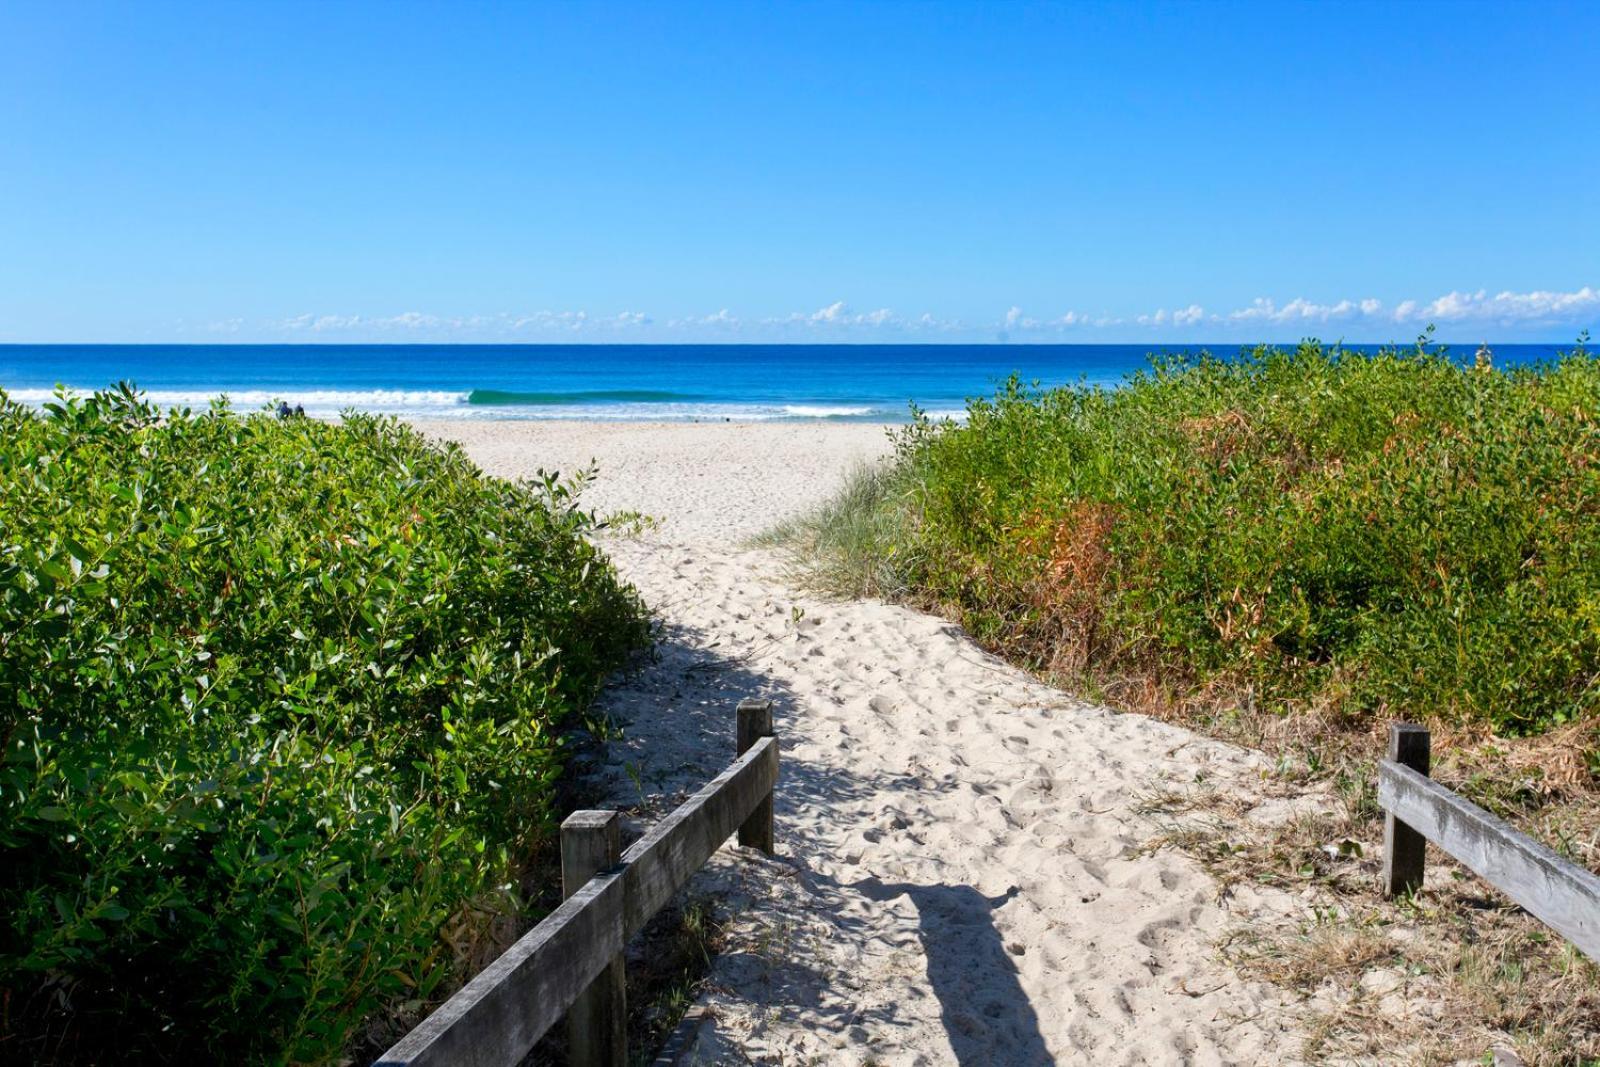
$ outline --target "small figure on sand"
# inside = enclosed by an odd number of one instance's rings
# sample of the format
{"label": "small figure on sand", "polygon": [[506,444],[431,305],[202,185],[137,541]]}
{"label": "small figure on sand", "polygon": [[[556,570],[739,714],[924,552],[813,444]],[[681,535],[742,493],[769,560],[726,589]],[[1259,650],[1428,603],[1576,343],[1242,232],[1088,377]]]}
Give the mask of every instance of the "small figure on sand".
{"label": "small figure on sand", "polygon": [[285,401],[280,401],[277,410],[277,417],[281,419],[289,419],[293,413]]}

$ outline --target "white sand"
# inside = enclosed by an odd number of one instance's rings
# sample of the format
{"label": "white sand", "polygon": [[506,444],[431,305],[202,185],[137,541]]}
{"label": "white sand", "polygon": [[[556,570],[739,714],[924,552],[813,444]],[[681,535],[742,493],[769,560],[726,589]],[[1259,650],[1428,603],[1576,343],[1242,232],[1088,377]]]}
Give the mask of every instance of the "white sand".
{"label": "white sand", "polygon": [[690,423],[439,421],[414,424],[428,433],[462,442],[473,458],[489,472],[509,477],[531,476],[539,469],[570,474],[597,462],[601,474],[585,497],[586,506],[605,514],[636,510],[662,520],[657,538],[677,543],[725,547],[740,544],[786,515],[812,507],[833,493],[842,471],[890,451],[890,427],[853,423]]}
{"label": "white sand", "polygon": [[1217,885],[1183,853],[1143,849],[1158,828],[1134,808],[1156,790],[1197,781],[1248,791],[1264,770],[1263,758],[1156,721],[1090,706],[985,656],[957,627],[883,602],[827,603],[794,590],[770,553],[740,548],[740,539],[827,495],[848,465],[886,449],[882,428],[850,425],[659,425],[456,423],[431,428],[461,441],[488,470],[510,476],[597,459],[603,471],[592,502],[602,510],[633,508],[665,517],[664,527],[637,539],[608,539],[605,547],[662,618],[660,658],[610,688],[602,705],[627,728],[600,776],[613,804],[653,819],[711,778],[732,756],[733,705],[747,695],[774,699],[784,761],[777,802],[777,859],[728,846],[696,883],[721,893],[731,916],[728,948],[715,964],[697,1062],[941,1064],[1294,1063],[1301,1045],[1297,1012],[1283,991],[1243,980],[1218,958],[1217,937],[1241,923],[1283,923],[1305,905],[1278,892],[1244,889],[1221,901]]}

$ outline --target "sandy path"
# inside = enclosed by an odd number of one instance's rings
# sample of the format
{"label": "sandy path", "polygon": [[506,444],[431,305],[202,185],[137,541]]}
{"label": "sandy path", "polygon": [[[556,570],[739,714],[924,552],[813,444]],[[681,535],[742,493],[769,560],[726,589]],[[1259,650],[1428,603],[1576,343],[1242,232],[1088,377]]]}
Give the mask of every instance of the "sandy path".
{"label": "sandy path", "polygon": [[778,858],[726,848],[699,881],[727,896],[731,946],[716,963],[700,1062],[942,1064],[1291,1063],[1300,1045],[1295,1013],[1280,990],[1242,980],[1217,959],[1216,937],[1238,922],[1280,922],[1303,906],[1294,898],[1245,890],[1221,902],[1215,883],[1182,853],[1141,849],[1157,828],[1135,807],[1163,785],[1233,782],[1244,792],[1263,770],[1261,757],[1143,717],[1091,707],[991,659],[947,622],[878,602],[825,603],[793,590],[770,553],[740,549],[734,539],[823,496],[848,464],[882,449],[882,434],[859,427],[681,427],[601,431],[542,426],[447,429],[491,470],[512,475],[589,451],[611,472],[606,507],[637,507],[669,518],[658,532],[606,546],[662,618],[660,659],[610,688],[603,704],[627,729],[599,776],[614,803],[653,816],[683,800],[731,756],[733,704],[757,693],[775,700],[784,762],[777,802]]}

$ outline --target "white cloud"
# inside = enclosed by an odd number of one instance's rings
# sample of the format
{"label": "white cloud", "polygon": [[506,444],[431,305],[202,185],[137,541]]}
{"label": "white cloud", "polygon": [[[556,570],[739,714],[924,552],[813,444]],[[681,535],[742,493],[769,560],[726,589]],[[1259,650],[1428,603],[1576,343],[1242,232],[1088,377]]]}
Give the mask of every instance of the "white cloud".
{"label": "white cloud", "polygon": [[[451,321],[418,312],[406,312],[392,317],[380,318],[366,318],[360,315],[316,314],[309,313],[282,320],[279,324],[280,329],[291,331],[332,332],[345,332],[362,329],[377,330],[411,330],[437,327]],[[458,324],[463,320],[452,320]]]}
{"label": "white cloud", "polygon": [[755,325],[769,327],[806,327],[819,328],[876,327],[905,327],[909,324],[889,308],[881,308],[865,313],[853,312],[845,302],[841,300],[810,313],[793,312],[785,316],[768,317],[758,320]]}
{"label": "white cloud", "polygon": [[1268,322],[1282,324],[1288,323],[1331,322],[1372,315],[1381,308],[1380,302],[1374,299],[1355,301],[1347,299],[1331,304],[1320,304],[1298,297],[1280,307],[1269,298],[1257,298],[1249,307],[1235,310],[1227,314],[1227,320],[1235,322]]}
{"label": "white cloud", "polygon": [[[542,311],[514,320],[512,328],[579,331],[598,331],[602,332],[633,329],[650,325],[654,322],[646,313],[638,311],[625,311],[610,315],[593,315],[583,310],[558,312]],[[492,326],[508,317],[498,316],[481,323]]]}
{"label": "white cloud", "polygon": [[712,314],[674,318],[666,321],[666,329],[676,331],[686,328],[703,327],[711,327],[726,330],[733,330],[740,327],[742,321],[727,308],[723,308]]}
{"label": "white cloud", "polygon": [[814,324],[839,325],[862,325],[881,326],[898,323],[898,318],[889,308],[881,308],[865,313],[856,313],[851,311],[843,300],[832,304],[813,313],[808,317],[808,321]]}
{"label": "white cloud", "polygon": [[[1124,324],[1124,318],[1107,315],[1097,316],[1075,310],[1069,310],[1054,318],[1040,319],[1024,315],[1019,308],[1013,307],[1001,322],[996,324],[996,328],[1029,330],[1058,333],[1073,327],[1101,327]],[[1152,315],[1139,316],[1134,321],[1148,325],[1156,322],[1159,316],[1163,321],[1167,313],[1159,311]]]}
{"label": "white cloud", "polygon": [[1536,290],[1524,293],[1502,291],[1491,296],[1486,289],[1473,292],[1453,291],[1430,301],[1404,299],[1387,312],[1378,298],[1346,299],[1323,305],[1299,297],[1280,307],[1268,298],[1257,298],[1250,306],[1230,312],[1226,317],[1230,322],[1315,323],[1362,321],[1420,324],[1433,323],[1497,323],[1505,325],[1578,323],[1600,312],[1600,289],[1588,286],[1569,292]]}
{"label": "white cloud", "polygon": [[404,329],[409,330],[434,328],[439,326],[443,321],[436,316],[410,311],[390,318],[377,320],[377,324],[382,328]]}
{"label": "white cloud", "polygon": [[917,318],[904,323],[908,329],[917,332],[933,332],[950,333],[962,331],[967,327],[959,320],[940,318],[929,312],[925,312]]}
{"label": "white cloud", "polygon": [[643,312],[627,311],[605,316],[593,316],[583,310],[557,312],[543,310],[519,315],[501,313],[492,315],[444,316],[417,311],[409,311],[390,316],[369,317],[357,314],[348,315],[307,313],[281,320],[273,326],[277,331],[370,336],[398,333],[424,334],[445,337],[489,337],[553,331],[596,332],[631,330],[651,325],[653,320]]}
{"label": "white cloud", "polygon": [[347,316],[333,315],[322,315],[317,317],[309,323],[309,329],[315,332],[346,330],[358,327],[362,324],[362,318],[358,315]]}
{"label": "white cloud", "polygon": [[571,330],[582,329],[589,317],[585,311],[572,311],[556,312],[548,310],[542,310],[517,317],[510,322],[510,329],[517,331],[559,330],[566,329]]}
{"label": "white cloud", "polygon": [[847,309],[844,301],[838,301],[815,312],[809,317],[809,321],[816,323],[836,323],[842,321],[847,314]]}
{"label": "white cloud", "polygon": [[1600,289],[1586,286],[1571,292],[1537,290],[1524,293],[1502,291],[1491,296],[1482,288],[1474,293],[1453,291],[1423,305],[1408,300],[1396,309],[1396,321],[1462,322],[1471,321],[1510,323],[1557,323],[1600,314]]}
{"label": "white cloud", "polygon": [[1026,316],[1018,306],[1012,306],[1004,317],[1002,325],[1004,329],[1009,330],[1017,329],[1026,330],[1036,330],[1044,324],[1035,318]]}
{"label": "white cloud", "polygon": [[1365,339],[1380,339],[1404,328],[1434,323],[1444,327],[1482,324],[1506,329],[1593,326],[1600,322],[1600,288],[1587,286],[1567,291],[1452,291],[1431,300],[1409,299],[1390,304],[1373,297],[1318,301],[1299,296],[1282,304],[1266,296],[1229,311],[1214,314],[1195,302],[1139,314],[1092,313],[1074,309],[1035,318],[1016,303],[988,321],[964,321],[927,312],[908,318],[885,306],[860,313],[842,299],[811,311],[796,311],[784,315],[743,317],[724,307],[710,313],[679,316],[660,322],[639,310],[600,314],[581,309],[448,317],[415,309],[386,316],[309,312],[266,324],[229,319],[204,325],[206,332],[244,335],[252,332],[315,335],[330,339],[381,340],[399,335],[444,340],[539,339],[565,337],[607,339],[624,337],[651,340],[739,339],[760,340],[802,336],[892,339],[897,336],[986,341],[999,332],[1039,340],[1109,337],[1131,341],[1154,333],[1176,339],[1257,338],[1272,333],[1360,332]]}
{"label": "white cloud", "polygon": [[1163,308],[1130,317],[1085,314],[1074,309],[1044,320],[1030,318],[1015,304],[989,329],[993,330],[1032,331],[1067,337],[1080,330],[1135,325],[1155,330],[1193,330],[1198,327],[1239,330],[1273,326],[1312,328],[1326,326],[1365,325],[1378,329],[1396,325],[1479,323],[1504,325],[1587,325],[1600,315],[1600,288],[1584,287],[1569,292],[1543,291],[1490,293],[1453,291],[1431,301],[1405,300],[1390,307],[1376,297],[1348,298],[1323,303],[1299,296],[1282,304],[1269,297],[1259,297],[1248,305],[1221,314],[1209,313],[1198,302],[1176,309]]}

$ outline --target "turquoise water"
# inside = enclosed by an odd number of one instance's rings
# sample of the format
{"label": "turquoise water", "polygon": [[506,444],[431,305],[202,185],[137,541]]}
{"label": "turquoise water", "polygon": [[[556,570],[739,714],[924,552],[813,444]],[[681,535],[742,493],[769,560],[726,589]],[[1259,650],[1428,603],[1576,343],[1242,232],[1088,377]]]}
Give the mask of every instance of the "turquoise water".
{"label": "turquoise water", "polygon": [[[817,418],[870,421],[905,420],[912,402],[934,415],[958,414],[970,396],[989,394],[1012,373],[1048,386],[1084,382],[1112,385],[1147,365],[1150,345],[878,345],[778,346],[342,345],[2,345],[0,349],[0,387],[22,403],[42,403],[59,383],[83,391],[130,379],[160,405],[201,407],[223,392],[242,410],[285,401],[322,417],[349,407],[415,417],[768,420]],[[1498,364],[1551,359],[1564,345],[1494,345]],[[1240,346],[1216,345],[1208,350],[1232,356]],[[1453,350],[1453,354],[1470,359],[1475,345]],[[1196,345],[1161,348],[1165,352],[1202,350]]]}

